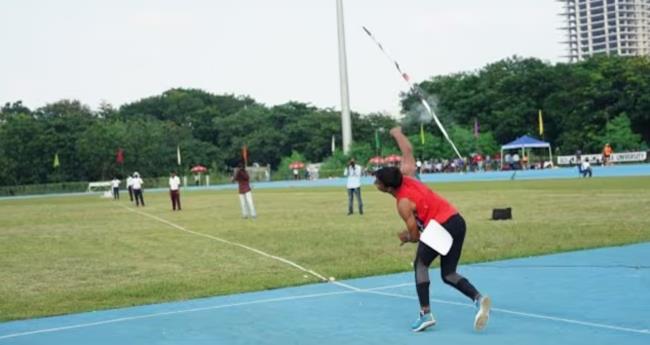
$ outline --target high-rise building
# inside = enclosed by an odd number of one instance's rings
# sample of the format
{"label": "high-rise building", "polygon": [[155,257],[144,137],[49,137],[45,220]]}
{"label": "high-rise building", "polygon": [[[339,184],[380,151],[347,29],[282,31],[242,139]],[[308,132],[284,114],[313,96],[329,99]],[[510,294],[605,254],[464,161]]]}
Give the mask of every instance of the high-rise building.
{"label": "high-rise building", "polygon": [[598,54],[629,56],[650,55],[650,0],[556,0],[564,4],[564,12],[560,14],[566,18],[566,26],[560,29],[566,31],[567,37],[568,53],[569,61],[574,62]]}

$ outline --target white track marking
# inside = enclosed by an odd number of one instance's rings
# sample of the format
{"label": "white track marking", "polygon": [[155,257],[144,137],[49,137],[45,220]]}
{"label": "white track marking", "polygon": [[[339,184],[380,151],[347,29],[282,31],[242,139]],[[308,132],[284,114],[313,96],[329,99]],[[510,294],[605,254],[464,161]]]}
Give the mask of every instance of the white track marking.
{"label": "white track marking", "polygon": [[249,305],[278,302],[324,297],[338,295],[351,294],[357,292],[375,292],[379,290],[391,289],[399,287],[403,287],[413,285],[412,283],[399,284],[377,287],[364,290],[356,288],[350,291],[341,291],[325,293],[265,299],[221,305],[180,310],[147,314],[129,317],[117,318],[94,322],[37,330],[25,332],[9,334],[0,336],[0,339],[4,339],[44,333],[49,333],[73,329],[83,328],[108,324],[122,322],[151,318],[163,316],[213,310]]}
{"label": "white track marking", "polygon": [[644,334],[650,335],[650,329],[636,329],[624,327],[610,325],[570,319],[551,316],[531,313],[521,312],[498,308],[492,308],[491,310],[503,313],[527,317],[534,318],[579,325],[612,330],[626,332]]}
{"label": "white track marking", "polygon": [[[632,333],[646,334],[650,335],[650,329],[638,329],[591,322],[551,316],[547,315],[523,312],[499,308],[491,308],[492,311],[501,312],[501,313],[540,319],[592,327]],[[392,293],[381,292],[370,290],[364,290],[361,292],[393,297],[413,300],[417,300],[417,297],[408,295],[404,295]],[[431,299],[431,302],[435,303],[459,306],[471,308],[476,308],[473,304],[435,299]]]}
{"label": "white track marking", "polygon": [[139,315],[135,316],[111,319],[96,322],[82,323],[74,325],[23,332],[4,335],[0,336],[0,340],[3,339],[12,338],[36,334],[57,332],[66,330],[82,328],[129,321],[152,318],[171,315],[181,314],[204,311],[222,309],[257,304],[296,300],[312,298],[353,293],[353,291],[340,291],[328,293],[313,294],[298,296],[293,296],[277,298],[263,299],[237,303],[204,307],[164,312]]}
{"label": "white track marking", "polygon": [[[290,260],[270,254],[252,247],[239,243],[223,239],[215,236],[193,231],[159,217],[124,206],[120,205],[126,209],[133,212],[156,220],[184,232],[218,241],[227,244],[242,248],[263,256],[269,258],[282,262],[314,276],[325,282],[329,281],[329,279],[322,275],[310,269],[308,269]],[[344,283],[340,286],[346,285]]]}

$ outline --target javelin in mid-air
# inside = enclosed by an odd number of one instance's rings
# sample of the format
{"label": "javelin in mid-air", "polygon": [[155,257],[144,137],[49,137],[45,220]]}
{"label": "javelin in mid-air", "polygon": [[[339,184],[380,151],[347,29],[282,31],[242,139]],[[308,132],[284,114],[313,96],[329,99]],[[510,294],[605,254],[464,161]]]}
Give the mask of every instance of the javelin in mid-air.
{"label": "javelin in mid-air", "polygon": [[423,92],[418,86],[412,83],[408,74],[402,71],[398,62],[389,55],[383,47],[382,45],[364,25],[362,28],[371,39],[376,43],[379,48],[389,60],[393,63],[400,74],[403,80],[408,84],[410,88],[413,92],[418,97],[425,108],[428,112],[433,118],[436,124],[446,139],[452,147],[459,158],[462,160],[463,158],[453,142],[450,138],[447,132],[435,113],[430,106],[426,100]]}

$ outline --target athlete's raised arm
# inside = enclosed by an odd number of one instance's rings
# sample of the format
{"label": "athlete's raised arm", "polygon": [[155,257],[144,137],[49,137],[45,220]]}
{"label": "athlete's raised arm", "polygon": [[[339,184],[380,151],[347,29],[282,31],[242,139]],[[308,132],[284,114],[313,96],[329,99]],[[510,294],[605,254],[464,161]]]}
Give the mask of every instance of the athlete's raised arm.
{"label": "athlete's raised arm", "polygon": [[402,154],[402,158],[401,162],[400,169],[403,175],[414,177],[416,170],[416,164],[414,159],[412,146],[408,139],[402,132],[401,127],[395,127],[390,130],[390,134],[395,140]]}

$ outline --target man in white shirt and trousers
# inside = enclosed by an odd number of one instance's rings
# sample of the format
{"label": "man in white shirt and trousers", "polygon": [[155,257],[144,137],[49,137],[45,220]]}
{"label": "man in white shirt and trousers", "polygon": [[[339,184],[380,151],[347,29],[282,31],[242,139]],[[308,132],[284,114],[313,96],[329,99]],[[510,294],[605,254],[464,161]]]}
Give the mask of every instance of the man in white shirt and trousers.
{"label": "man in white shirt and trousers", "polygon": [[361,167],[355,164],[355,159],[350,159],[348,166],[344,171],[344,176],[347,176],[348,205],[348,215],[353,215],[353,196],[356,195],[359,212],[359,214],[363,215],[363,203],[361,197],[361,176],[362,172]]}
{"label": "man in white shirt and trousers", "polygon": [[144,207],[145,205],[143,198],[143,193],[142,189],[143,181],[140,176],[138,172],[133,173],[132,187],[136,204],[137,207],[141,205]]}
{"label": "man in white shirt and trousers", "polygon": [[115,200],[119,200],[119,187],[121,182],[117,177],[113,177],[115,178],[111,181],[112,187],[113,199]]}

